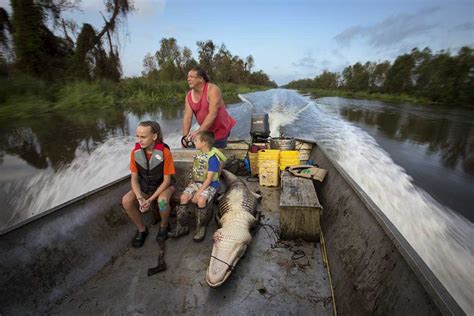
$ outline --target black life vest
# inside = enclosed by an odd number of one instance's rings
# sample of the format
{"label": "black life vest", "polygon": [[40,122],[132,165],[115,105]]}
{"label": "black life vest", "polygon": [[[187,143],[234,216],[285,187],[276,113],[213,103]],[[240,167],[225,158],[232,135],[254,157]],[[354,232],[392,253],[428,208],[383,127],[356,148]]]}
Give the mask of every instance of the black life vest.
{"label": "black life vest", "polygon": [[148,194],[153,194],[163,181],[164,177],[164,149],[165,147],[169,149],[169,145],[162,143],[156,143],[153,149],[152,154],[150,160],[146,159],[145,149],[141,148],[140,144],[136,143],[134,151],[135,163],[137,167],[138,171],[140,188],[143,193]]}

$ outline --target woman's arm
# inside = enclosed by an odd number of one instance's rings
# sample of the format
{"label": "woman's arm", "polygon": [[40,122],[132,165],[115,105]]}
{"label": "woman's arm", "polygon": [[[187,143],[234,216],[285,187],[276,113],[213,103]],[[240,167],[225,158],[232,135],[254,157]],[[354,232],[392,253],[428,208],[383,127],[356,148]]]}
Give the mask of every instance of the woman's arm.
{"label": "woman's arm", "polygon": [[192,122],[192,118],[193,114],[191,107],[188,102],[187,97],[185,99],[185,108],[183,118],[183,122],[182,126],[183,136],[187,136],[189,134]]}

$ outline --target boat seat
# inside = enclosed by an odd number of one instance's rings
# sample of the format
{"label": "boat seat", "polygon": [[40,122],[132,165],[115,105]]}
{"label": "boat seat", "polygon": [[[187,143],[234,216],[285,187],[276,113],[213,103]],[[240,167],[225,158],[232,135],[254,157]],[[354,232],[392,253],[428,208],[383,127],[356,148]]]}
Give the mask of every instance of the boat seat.
{"label": "boat seat", "polygon": [[290,240],[298,238],[302,238],[309,241],[319,241],[320,231],[320,217],[323,208],[320,203],[312,180],[305,178],[293,176],[287,171],[283,171],[281,175],[280,213],[281,239]]}

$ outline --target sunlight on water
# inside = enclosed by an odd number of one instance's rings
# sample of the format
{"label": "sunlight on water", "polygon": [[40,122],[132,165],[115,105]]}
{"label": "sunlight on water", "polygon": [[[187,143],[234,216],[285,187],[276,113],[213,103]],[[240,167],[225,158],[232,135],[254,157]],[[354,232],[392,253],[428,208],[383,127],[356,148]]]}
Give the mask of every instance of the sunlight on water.
{"label": "sunlight on water", "polygon": [[[374,138],[359,128],[343,120],[334,111],[323,111],[324,107],[291,91],[272,90],[273,96],[271,103],[267,103],[269,98],[247,96],[247,100],[253,103],[257,112],[268,112],[272,120],[269,125],[273,132],[276,125],[286,136],[290,136],[316,140],[346,171],[372,199],[395,225],[424,260],[458,302],[468,314],[474,313],[474,303],[472,293],[474,293],[474,247],[472,242],[474,238],[474,228],[472,223],[437,202],[421,189],[415,186],[410,178],[400,166],[396,165],[387,153],[379,147]],[[297,120],[298,125],[288,125]]]}

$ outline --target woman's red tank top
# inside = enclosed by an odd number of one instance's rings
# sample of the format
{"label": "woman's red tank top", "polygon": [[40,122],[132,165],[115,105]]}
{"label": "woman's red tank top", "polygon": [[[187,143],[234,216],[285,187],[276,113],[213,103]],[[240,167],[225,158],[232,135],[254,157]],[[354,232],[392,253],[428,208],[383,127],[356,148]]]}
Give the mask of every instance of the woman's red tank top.
{"label": "woman's red tank top", "polygon": [[[227,137],[230,133],[231,129],[235,126],[236,122],[228,113],[223,102],[219,107],[217,115],[213,123],[210,127],[209,130],[213,132],[216,141],[220,140]],[[208,89],[208,83],[204,83],[203,92],[200,99],[197,103],[192,100],[192,91],[190,90],[187,95],[188,101],[196,118],[197,122],[201,125],[205,119],[209,112],[209,103],[207,99]]]}

